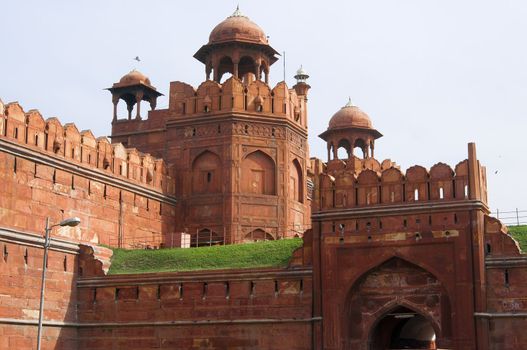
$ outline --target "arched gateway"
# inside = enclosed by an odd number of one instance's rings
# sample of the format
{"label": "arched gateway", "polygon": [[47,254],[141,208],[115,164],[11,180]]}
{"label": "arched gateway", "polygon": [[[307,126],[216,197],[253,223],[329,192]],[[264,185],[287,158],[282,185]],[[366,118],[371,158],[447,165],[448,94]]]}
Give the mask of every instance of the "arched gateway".
{"label": "arched gateway", "polygon": [[443,349],[450,344],[450,338],[451,316],[449,299],[444,287],[434,275],[422,268],[399,258],[392,258],[364,274],[353,286],[348,296],[343,334],[347,334],[345,349],[375,350],[418,349]]}

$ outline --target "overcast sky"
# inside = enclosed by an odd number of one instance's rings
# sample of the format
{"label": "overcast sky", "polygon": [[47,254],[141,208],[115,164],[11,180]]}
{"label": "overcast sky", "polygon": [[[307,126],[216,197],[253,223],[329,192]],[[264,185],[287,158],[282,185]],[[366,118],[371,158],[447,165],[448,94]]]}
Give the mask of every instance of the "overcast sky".
{"label": "overcast sky", "polygon": [[[527,209],[527,142],[525,137],[527,130],[527,1],[382,0],[354,1],[260,1],[240,0],[240,7],[243,13],[265,30],[273,47],[280,52],[286,51],[286,81],[292,87],[294,73],[301,63],[310,75],[309,124],[311,155],[326,160],[326,146],[317,136],[326,129],[329,119],[349,98],[371,117],[375,127],[385,136],[376,142],[376,158],[390,158],[404,169],[416,164],[429,167],[440,161],[453,166],[467,157],[467,142],[476,142],[479,159],[487,168],[491,210]],[[234,11],[237,2],[229,0],[181,1],[92,0],[88,1],[18,1],[3,2],[1,10],[0,35],[3,44],[0,61],[0,97],[4,102],[19,101],[26,110],[39,109],[45,118],[56,116],[64,123],[75,122],[79,129],[91,129],[96,136],[109,135],[112,116],[111,96],[105,89],[134,67],[148,75],[158,90],[167,95],[170,81],[185,81],[197,87],[204,78],[204,67],[191,56],[207,41],[211,29]],[[283,79],[283,63],[282,58],[271,67],[271,85]],[[158,101],[158,108],[165,108],[169,101],[164,97]],[[133,61],[134,56],[141,56],[140,64]]]}

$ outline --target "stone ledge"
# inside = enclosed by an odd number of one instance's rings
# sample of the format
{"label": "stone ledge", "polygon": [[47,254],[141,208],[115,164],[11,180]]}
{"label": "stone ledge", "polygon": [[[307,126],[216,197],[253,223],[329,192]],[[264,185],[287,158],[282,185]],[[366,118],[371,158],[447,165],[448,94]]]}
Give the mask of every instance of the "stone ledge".
{"label": "stone ledge", "polygon": [[141,285],[164,284],[170,284],[184,282],[213,282],[236,281],[289,278],[311,277],[313,272],[311,268],[308,269],[268,269],[256,270],[252,269],[226,270],[214,270],[200,271],[178,272],[152,273],[123,275],[113,275],[101,277],[81,278],[77,281],[77,288],[109,287],[127,285]]}
{"label": "stone ledge", "polygon": [[474,313],[474,316],[478,318],[527,318],[527,312],[510,313],[506,312],[500,313],[493,313],[478,312]]}
{"label": "stone ledge", "polygon": [[[178,326],[192,326],[215,325],[244,324],[286,323],[309,323],[322,321],[322,317],[312,317],[310,318],[288,319],[246,319],[224,320],[212,320],[190,321],[185,321],[133,322],[128,323],[120,322],[112,322],[90,323],[74,322],[52,321],[43,321],[43,326],[50,327],[73,327],[77,328],[122,327],[155,327]],[[38,326],[38,320],[29,320],[9,318],[0,318],[0,324],[22,325],[33,326]]]}
{"label": "stone ledge", "polygon": [[422,201],[422,203],[402,203],[395,205],[378,204],[362,207],[334,208],[336,209],[322,211],[312,214],[312,221],[319,221],[333,218],[337,219],[341,218],[350,219],[370,217],[381,215],[389,216],[390,215],[402,215],[406,214],[411,215],[435,212],[443,212],[446,210],[481,210],[488,212],[489,210],[486,204],[478,200],[454,200],[450,201]]}
{"label": "stone ledge", "polygon": [[[29,233],[13,229],[8,228],[0,227],[0,241],[4,241],[4,242],[22,245],[35,247],[39,248],[43,248],[44,244],[44,240],[43,233],[41,237],[38,233]],[[50,242],[50,249],[54,251],[58,251],[73,254],[79,254],[80,249],[79,244],[72,242],[51,237]]]}

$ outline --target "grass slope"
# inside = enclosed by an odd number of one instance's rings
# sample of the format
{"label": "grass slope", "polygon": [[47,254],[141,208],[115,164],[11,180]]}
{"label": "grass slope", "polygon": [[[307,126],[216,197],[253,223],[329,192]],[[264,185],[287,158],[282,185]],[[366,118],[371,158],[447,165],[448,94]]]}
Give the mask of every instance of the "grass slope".
{"label": "grass slope", "polygon": [[517,240],[520,245],[522,252],[527,252],[527,225],[522,225],[518,226],[508,226],[509,233],[510,233],[513,238]]}
{"label": "grass slope", "polygon": [[287,265],[293,251],[302,245],[302,238],[242,244],[183,249],[179,248],[152,250],[136,250],[114,249],[109,274],[122,274],[135,273],[189,271],[198,270],[227,269],[267,267],[283,267]]}

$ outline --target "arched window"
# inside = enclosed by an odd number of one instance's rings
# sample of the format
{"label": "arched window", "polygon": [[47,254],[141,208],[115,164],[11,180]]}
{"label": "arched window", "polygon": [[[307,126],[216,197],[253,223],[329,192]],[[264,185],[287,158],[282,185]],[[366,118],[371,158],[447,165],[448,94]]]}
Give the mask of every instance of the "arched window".
{"label": "arched window", "polygon": [[262,229],[255,229],[247,234],[244,238],[244,243],[263,241],[270,240],[274,240],[273,236],[266,232]]}
{"label": "arched window", "polygon": [[339,141],[337,149],[338,157],[340,159],[348,159],[351,154],[351,146],[348,140],[344,139],[343,139]]}
{"label": "arched window", "polygon": [[261,151],[255,151],[247,156],[243,161],[241,166],[242,170],[241,185],[241,192],[250,193],[270,195],[276,195],[275,163],[271,157]]}
{"label": "arched window", "polygon": [[290,199],[303,203],[303,188],[304,186],[302,169],[300,164],[298,160],[294,159],[290,165],[289,174],[290,172],[289,192]]}
{"label": "arched window", "polygon": [[238,72],[239,70],[239,78],[243,80],[244,77],[249,73],[254,74],[252,75],[256,76],[256,66],[255,62],[253,58],[249,56],[243,56],[240,60],[238,66],[239,64]]}
{"label": "arched window", "polygon": [[354,151],[353,152],[355,157],[362,158],[366,158],[366,154],[364,152],[366,145],[365,141],[362,139],[357,139],[354,144],[353,149],[354,147]]}
{"label": "arched window", "polygon": [[198,156],[194,161],[192,167],[192,189],[193,193],[216,193],[221,192],[221,161],[218,155],[209,151],[205,151]]}
{"label": "arched window", "polygon": [[218,82],[221,82],[222,77],[225,73],[229,73],[233,74],[234,70],[234,65],[231,58],[227,56],[225,56],[220,59],[218,70]]}

